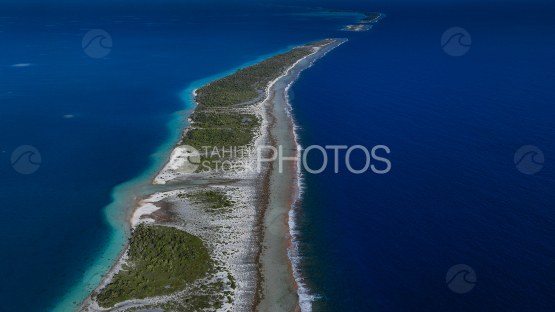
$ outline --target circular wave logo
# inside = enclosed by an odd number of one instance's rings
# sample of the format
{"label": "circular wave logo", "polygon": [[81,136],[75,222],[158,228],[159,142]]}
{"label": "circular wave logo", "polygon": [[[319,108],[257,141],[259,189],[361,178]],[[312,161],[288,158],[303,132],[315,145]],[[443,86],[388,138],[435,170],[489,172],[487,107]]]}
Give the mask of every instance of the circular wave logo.
{"label": "circular wave logo", "polygon": [[99,29],[93,29],[85,34],[82,40],[82,47],[85,53],[89,56],[93,58],[102,58],[106,56],[110,53],[112,46],[112,40],[110,36],[106,31]]}
{"label": "circular wave logo", "polygon": [[441,39],[441,45],[444,51],[448,54],[452,56],[461,56],[465,54],[469,51],[471,44],[471,38],[469,34],[465,29],[458,27],[452,27],[444,32]]}
{"label": "circular wave logo", "polygon": [[180,171],[184,173],[193,173],[197,170],[200,165],[200,155],[199,151],[195,148],[191,146],[187,145],[181,145],[180,147],[182,150],[181,158],[184,158],[184,162],[179,167]]}
{"label": "circular wave logo", "polygon": [[528,175],[536,173],[542,169],[544,162],[544,156],[542,151],[538,147],[531,145],[526,145],[517,150],[514,156],[514,163],[517,169],[521,172]]}
{"label": "circular wave logo", "polygon": [[466,293],[470,291],[474,288],[476,281],[476,275],[473,269],[469,266],[465,264],[457,264],[449,269],[446,275],[446,281],[447,285],[453,292],[461,294]]}
{"label": "circular wave logo", "polygon": [[14,150],[11,156],[11,162],[12,166],[18,173],[25,174],[31,174],[37,171],[41,164],[41,156],[38,150],[32,146],[28,145],[24,145],[19,147]]}

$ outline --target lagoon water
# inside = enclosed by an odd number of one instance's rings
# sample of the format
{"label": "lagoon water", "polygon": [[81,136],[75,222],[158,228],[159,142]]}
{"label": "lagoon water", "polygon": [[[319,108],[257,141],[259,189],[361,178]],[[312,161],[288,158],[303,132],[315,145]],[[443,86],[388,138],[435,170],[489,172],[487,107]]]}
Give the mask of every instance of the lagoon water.
{"label": "lagoon water", "polygon": [[[288,13],[312,13],[312,10],[262,6],[254,4],[197,4],[133,5],[129,2],[94,6],[77,3],[9,5],[2,12],[0,33],[2,40],[0,79],[1,178],[2,182],[0,296],[3,311],[70,311],[93,289],[121,251],[125,240],[128,205],[133,203],[134,189],[148,183],[151,176],[160,168],[180,133],[187,112],[173,114],[190,106],[188,92],[211,80],[297,45],[339,34],[335,29],[356,20],[356,15],[330,16],[296,16]],[[90,29],[102,29],[110,35],[113,47],[105,58],[90,58],[82,48],[82,38]],[[36,147],[41,156],[39,169],[31,174],[18,174],[11,165],[11,153],[22,144]],[[29,62],[30,66],[10,66]]]}
{"label": "lagoon water", "polygon": [[[319,175],[305,175],[306,184],[300,222],[304,273],[315,297],[314,310],[379,311],[521,311],[527,308],[546,312],[555,302],[553,235],[555,229],[553,148],[554,48],[552,5],[498,5],[502,2],[454,6],[432,2],[416,7],[401,2],[378,2],[306,2],[301,5],[382,12],[388,15],[369,32],[355,33],[338,31],[361,16],[242,2],[195,3],[168,2],[163,5],[123,2],[27,4],[5,2],[1,15],[0,88],[0,177],[1,181],[0,302],[6,311],[71,311],[94,288],[125,244],[127,205],[133,203],[134,190],[147,184],[177,139],[190,105],[188,91],[209,81],[297,45],[324,38],[341,37],[350,39],[305,71],[293,87],[291,99],[303,144],[387,145],[391,150],[392,171],[382,176],[371,173],[356,175],[328,170]],[[462,262],[476,270],[477,282],[472,292],[462,295],[451,292],[444,282],[448,268]],[[536,175],[524,175],[515,169],[512,156],[519,147],[529,144],[540,147],[545,155],[545,165]],[[453,26],[463,27],[473,36],[470,52],[460,57],[449,56],[440,48],[441,33]],[[106,58],[90,58],[82,49],[81,40],[90,29],[102,29],[111,36],[113,44]],[[12,152],[21,145],[33,145],[41,154],[39,170],[31,174],[19,174],[11,165]]]}

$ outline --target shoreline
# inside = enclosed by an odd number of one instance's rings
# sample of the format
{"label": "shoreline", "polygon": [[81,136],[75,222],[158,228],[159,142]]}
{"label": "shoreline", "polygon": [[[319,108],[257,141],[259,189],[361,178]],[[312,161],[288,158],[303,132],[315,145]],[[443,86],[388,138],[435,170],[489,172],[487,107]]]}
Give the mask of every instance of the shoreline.
{"label": "shoreline", "polygon": [[[184,175],[172,172],[180,166],[177,162],[180,154],[179,147],[184,134],[191,128],[192,122],[182,128],[178,141],[174,144],[169,156],[164,164],[150,180],[151,184],[161,186],[170,181],[185,181],[206,180],[200,186],[172,189],[156,192],[142,198],[137,198],[137,204],[128,213],[128,221],[132,229],[140,223],[145,222],[159,224],[161,219],[152,216],[162,210],[160,206],[170,200],[165,198],[178,195],[192,190],[216,187],[217,182],[210,183],[210,180],[221,179],[234,180],[230,185],[239,186],[239,197],[244,198],[254,197],[254,202],[248,207],[258,216],[245,221],[246,226],[241,233],[245,235],[246,241],[238,241],[246,251],[243,263],[238,262],[226,268],[237,273],[236,279],[243,282],[243,291],[240,287],[235,293],[239,298],[233,306],[235,310],[244,311],[255,310],[266,299],[264,295],[268,287],[264,288],[263,283],[264,275],[261,274],[261,266],[268,266],[261,257],[267,224],[264,219],[266,215],[265,202],[268,203],[271,195],[276,193],[275,187],[269,180],[269,176],[275,171],[272,163],[265,167],[263,172],[259,173],[241,172],[224,173],[217,176],[201,173],[192,173]],[[298,71],[287,85],[291,85],[301,71],[311,66],[315,60],[326,54],[331,46],[336,47],[347,40],[340,41],[336,41],[323,47],[311,47],[314,52],[298,60],[281,75],[267,84],[262,101],[247,108],[244,110],[262,117],[262,122],[253,140],[255,149],[263,144],[273,140],[271,132],[274,127],[283,126],[283,122],[277,123],[270,110],[276,106],[271,102],[277,97],[274,88],[278,82],[291,75],[294,70]],[[146,303],[155,303],[164,302],[165,298],[160,298],[126,301],[111,308],[104,309],[95,304],[94,300],[89,295],[81,307],[81,311],[118,311],[140,306]],[[121,267],[125,260],[129,246],[128,243],[116,262],[93,293],[106,286]],[[297,279],[293,261],[287,261],[287,265],[291,283],[297,291]],[[287,192],[280,196],[289,201],[289,209],[294,205],[293,197],[300,196],[298,191],[288,188]],[[185,95],[194,97],[190,101],[196,105],[187,108],[182,111],[190,110],[192,115],[199,103],[195,102],[197,87]],[[168,224],[192,233],[199,231],[175,224]],[[288,132],[290,140],[296,144],[294,130]],[[287,257],[291,245],[286,249],[274,249],[283,253]],[[291,171],[294,177],[298,165],[296,161]],[[289,128],[294,126],[293,119],[287,119]],[[289,216],[284,225],[289,234]],[[248,279],[253,280],[253,272],[257,275],[254,285]],[[248,160],[253,163],[255,158],[253,153]],[[218,249],[226,249],[215,246],[213,251],[217,253]],[[299,306],[298,295],[294,306]],[[290,286],[281,285],[277,288],[286,288]],[[282,98],[286,100],[287,95],[285,91]],[[288,114],[285,106],[280,108]],[[283,240],[292,235],[282,236]],[[252,264],[256,264],[256,269],[252,269]],[[190,209],[193,207],[187,206],[182,208]],[[218,245],[211,241],[209,244]],[[250,301],[247,296],[253,297]],[[270,121],[273,117],[275,122]],[[303,62],[307,64],[298,65]]]}
{"label": "shoreline", "polygon": [[[346,39],[336,39],[336,41],[301,60],[287,71],[287,75],[282,77],[280,82],[273,85],[272,90],[275,95],[271,98],[273,118],[277,118],[276,124],[270,131],[276,142],[273,144],[284,146],[284,152],[290,151],[290,154],[281,155],[287,157],[295,157],[296,161],[288,162],[286,169],[283,173],[277,173],[275,169],[279,164],[275,160],[274,165],[273,179],[270,183],[270,194],[271,198],[270,207],[266,217],[266,231],[263,245],[265,254],[262,258],[261,263],[266,279],[272,282],[265,285],[264,299],[259,307],[263,311],[290,311],[295,310],[310,311],[312,298],[309,294],[309,290],[300,277],[300,267],[297,255],[298,243],[296,239],[294,222],[295,218],[294,210],[302,195],[302,175],[300,169],[300,157],[297,131],[298,127],[294,119],[287,92],[303,70],[312,66],[314,62],[338,46],[346,42]],[[281,289],[272,289],[274,286]],[[271,252],[277,250],[282,252]]]}

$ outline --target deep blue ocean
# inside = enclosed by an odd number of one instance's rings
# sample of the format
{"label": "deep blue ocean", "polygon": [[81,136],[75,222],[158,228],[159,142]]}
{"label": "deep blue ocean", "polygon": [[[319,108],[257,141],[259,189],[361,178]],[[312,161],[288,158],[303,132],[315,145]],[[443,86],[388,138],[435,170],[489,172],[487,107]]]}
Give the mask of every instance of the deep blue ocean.
{"label": "deep blue ocean", "polygon": [[[299,125],[302,145],[388,145],[392,170],[383,176],[370,172],[352,175],[341,162],[339,174],[329,169],[318,175],[307,175],[301,213],[303,272],[315,297],[314,311],[552,311],[555,306],[555,195],[551,192],[555,184],[555,66],[554,5],[548,2],[444,1],[415,3],[400,1],[295,1],[287,4],[382,12],[388,15],[368,32],[354,33],[338,31],[361,16],[323,13],[315,10],[240,2],[193,1],[139,2],[2,2],[0,17],[0,203],[0,302],[2,311],[71,311],[97,283],[124,246],[126,186],[144,184],[159,167],[181,131],[178,127],[189,105],[183,92],[296,45],[337,36],[350,39],[301,74],[291,91],[292,106]],[[441,48],[440,37],[450,27],[463,27],[472,37],[471,49],[461,57],[450,56]],[[461,295],[447,288],[445,277],[450,267],[462,262],[476,271],[476,287]],[[518,171],[513,161],[514,153],[524,145],[538,146],[546,157],[540,172],[529,176]],[[90,58],[82,49],[82,38],[91,29],[102,29],[112,37],[112,48],[105,58]],[[19,174],[12,165],[12,152],[27,144],[40,151],[39,169],[30,174]],[[309,161],[318,167],[318,157]]]}
{"label": "deep blue ocean", "polygon": [[[304,270],[313,291],[320,299],[314,303],[314,311],[555,311],[555,305],[555,73],[555,37],[554,6],[502,2],[446,5],[441,5],[362,5],[365,9],[382,11],[388,15],[369,32],[350,37],[350,41],[333,51],[304,73],[293,87],[293,105],[301,131],[302,145],[363,145],[369,148],[379,144],[389,146],[391,153],[380,152],[393,163],[390,172],[380,175],[371,172],[355,175],[342,166],[336,175],[331,168],[318,175],[305,174],[307,186],[302,211]],[[452,27],[463,27],[472,37],[471,49],[463,56],[453,57],[443,51],[440,41],[443,32]],[[543,151],[545,161],[540,171],[531,175],[521,173],[514,165],[514,153],[523,145],[534,145]],[[466,264],[475,271],[476,281],[473,289],[463,294],[452,292],[446,283],[446,272],[455,264]],[[314,158],[312,168],[319,168],[323,160]],[[375,162],[376,166],[386,167],[383,162]],[[355,168],[365,166],[362,159]]]}

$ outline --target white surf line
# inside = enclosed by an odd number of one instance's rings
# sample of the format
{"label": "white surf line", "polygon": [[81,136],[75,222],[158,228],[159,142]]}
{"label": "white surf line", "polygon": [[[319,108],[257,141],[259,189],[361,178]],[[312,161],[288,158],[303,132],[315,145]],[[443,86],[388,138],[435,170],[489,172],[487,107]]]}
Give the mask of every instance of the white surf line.
{"label": "white surf line", "polygon": [[[302,147],[299,142],[298,125],[293,117],[293,108],[289,100],[289,96],[288,91],[300,75],[303,70],[312,66],[316,60],[324,56],[332,50],[333,50],[349,40],[344,40],[332,48],[326,51],[321,55],[313,60],[307,67],[302,69],[293,80],[289,82],[285,89],[285,105],[284,109],[291,121],[293,128],[293,139],[297,147],[296,174],[297,192],[289,210],[288,216],[289,224],[289,233],[291,237],[291,242],[294,247],[289,247],[287,252],[293,271],[293,276],[298,287],[297,292],[299,299],[299,306],[302,312],[312,312],[312,302],[319,296],[310,294],[310,290],[307,286],[301,274],[301,258],[299,254],[300,247],[299,246],[300,242],[297,238],[297,234],[301,230],[297,230],[295,206],[302,198],[304,188],[303,177],[301,166],[301,155]],[[326,48],[325,47],[316,52]]]}

